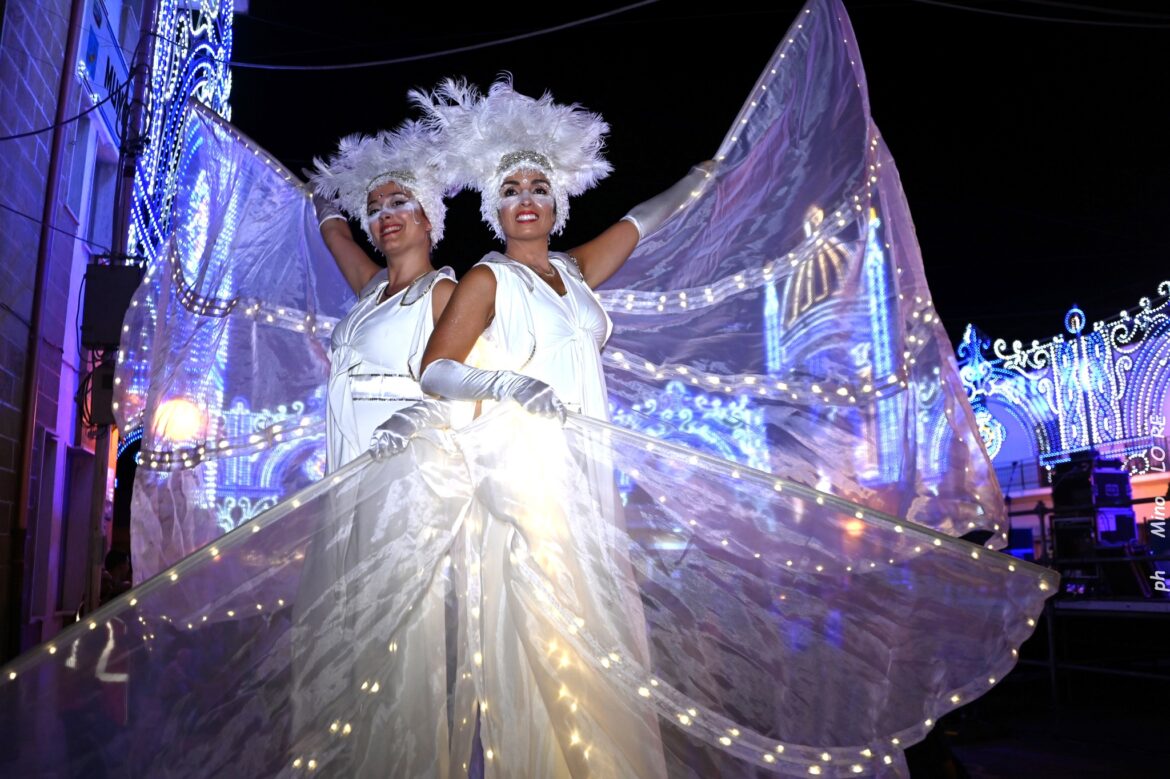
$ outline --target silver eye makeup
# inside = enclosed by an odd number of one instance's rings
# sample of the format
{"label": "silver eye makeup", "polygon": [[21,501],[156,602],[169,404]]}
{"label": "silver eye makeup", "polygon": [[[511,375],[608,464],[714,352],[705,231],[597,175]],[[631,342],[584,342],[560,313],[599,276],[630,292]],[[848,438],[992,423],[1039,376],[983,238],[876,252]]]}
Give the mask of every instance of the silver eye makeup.
{"label": "silver eye makeup", "polygon": [[390,215],[407,213],[418,208],[417,200],[400,196],[395,196],[385,200],[380,203],[372,203],[368,206],[367,217],[367,221],[373,221],[379,218],[384,214]]}

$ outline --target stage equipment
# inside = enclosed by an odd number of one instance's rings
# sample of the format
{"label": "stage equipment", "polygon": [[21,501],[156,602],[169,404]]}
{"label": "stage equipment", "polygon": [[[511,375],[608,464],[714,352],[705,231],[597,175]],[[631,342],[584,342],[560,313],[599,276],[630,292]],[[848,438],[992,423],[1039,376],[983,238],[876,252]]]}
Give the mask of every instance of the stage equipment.
{"label": "stage equipment", "polygon": [[116,424],[113,409],[113,398],[115,365],[112,359],[106,359],[95,367],[91,377],[89,415],[88,423],[94,426],[103,427]]}
{"label": "stage equipment", "polygon": [[81,332],[82,344],[85,348],[98,350],[117,349],[121,339],[124,315],[130,304],[131,299],[142,278],[142,270],[136,266],[91,264],[85,273]]}

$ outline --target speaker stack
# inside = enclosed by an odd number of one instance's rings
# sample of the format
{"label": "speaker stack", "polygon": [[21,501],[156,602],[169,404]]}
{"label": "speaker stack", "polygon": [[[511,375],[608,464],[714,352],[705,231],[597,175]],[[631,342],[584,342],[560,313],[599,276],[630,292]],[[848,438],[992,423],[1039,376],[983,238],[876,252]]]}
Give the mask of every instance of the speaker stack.
{"label": "speaker stack", "polygon": [[1051,522],[1054,567],[1061,570],[1066,593],[1081,595],[1128,596],[1136,595],[1150,597],[1148,574],[1152,563],[1141,559],[1147,552],[1137,541],[1137,527],[1132,505],[1132,492],[1129,475],[1120,461],[1101,459],[1093,449],[1072,454],[1068,462],[1059,464],[1054,468],[1052,483],[1053,512]]}

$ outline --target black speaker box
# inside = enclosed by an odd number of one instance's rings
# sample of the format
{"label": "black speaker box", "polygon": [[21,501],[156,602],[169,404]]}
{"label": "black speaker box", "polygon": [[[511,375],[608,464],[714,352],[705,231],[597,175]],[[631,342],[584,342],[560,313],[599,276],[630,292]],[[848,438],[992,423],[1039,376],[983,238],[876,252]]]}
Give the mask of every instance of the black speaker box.
{"label": "black speaker box", "polygon": [[116,349],[120,343],[123,320],[133,295],[141,281],[142,271],[136,266],[91,264],[85,273],[81,331],[84,348],[102,350]]}
{"label": "black speaker box", "polygon": [[1093,554],[1096,543],[1095,534],[1096,517],[1081,516],[1077,517],[1052,518],[1053,555],[1056,560],[1084,558],[1089,557]]}

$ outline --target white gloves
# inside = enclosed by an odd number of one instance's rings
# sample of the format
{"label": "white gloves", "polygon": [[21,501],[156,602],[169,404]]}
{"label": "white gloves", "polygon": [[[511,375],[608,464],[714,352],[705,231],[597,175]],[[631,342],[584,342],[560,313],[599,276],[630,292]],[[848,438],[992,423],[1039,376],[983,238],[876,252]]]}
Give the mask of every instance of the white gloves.
{"label": "white gloves", "polygon": [[688,202],[692,195],[700,189],[704,180],[710,176],[714,168],[714,161],[707,161],[692,168],[687,175],[667,190],[632,208],[623,220],[631,222],[638,231],[640,240],[655,232],[666,220]]}
{"label": "white gloves", "polygon": [[515,400],[528,412],[542,416],[557,418],[564,423],[566,408],[549,385],[539,380],[510,371],[491,371],[472,368],[460,362],[443,358],[429,365],[421,377],[421,387],[425,393],[440,396],[420,401],[397,411],[376,428],[372,436],[370,449],[375,459],[382,459],[400,453],[421,430],[430,427],[446,427],[450,425],[451,411],[450,401]]}
{"label": "white gloves", "polygon": [[334,201],[324,197],[314,192],[312,196],[312,201],[318,221],[319,228],[327,221],[331,219],[339,219],[345,221],[346,217],[341,213]]}
{"label": "white gloves", "polygon": [[[347,217],[341,213],[335,201],[320,194],[313,187],[311,200],[314,207],[319,227],[331,219],[339,219],[346,221]],[[317,172],[302,167],[301,172],[303,178],[312,186]]]}
{"label": "white gloves", "polygon": [[448,359],[440,359],[430,364],[422,374],[421,385],[424,392],[453,400],[471,401],[489,399],[500,401],[511,399],[516,401],[528,412],[543,416],[555,417],[565,422],[566,408],[549,385],[536,379],[510,371],[491,371],[472,368],[460,362]]}
{"label": "white gloves", "polygon": [[375,459],[382,459],[399,453],[405,449],[410,440],[422,430],[429,427],[447,427],[450,421],[450,407],[448,401],[436,399],[425,399],[397,411],[376,428],[372,436],[370,449]]}

